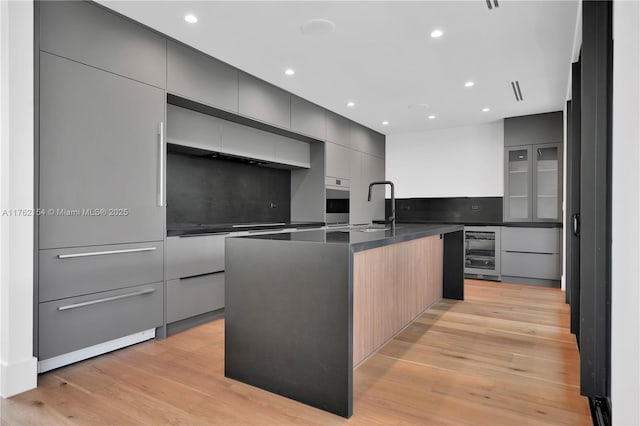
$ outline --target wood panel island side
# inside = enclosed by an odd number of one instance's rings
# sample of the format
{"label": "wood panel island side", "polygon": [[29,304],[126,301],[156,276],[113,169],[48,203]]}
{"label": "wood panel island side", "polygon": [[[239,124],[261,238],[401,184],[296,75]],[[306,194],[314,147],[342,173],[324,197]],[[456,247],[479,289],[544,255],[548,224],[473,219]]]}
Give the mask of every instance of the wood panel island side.
{"label": "wood panel island side", "polygon": [[403,225],[393,230],[377,230],[370,232],[359,230],[322,230],[227,238],[225,269],[225,376],[348,418],[353,413],[353,370],[440,298],[463,299],[463,227],[459,225]]}

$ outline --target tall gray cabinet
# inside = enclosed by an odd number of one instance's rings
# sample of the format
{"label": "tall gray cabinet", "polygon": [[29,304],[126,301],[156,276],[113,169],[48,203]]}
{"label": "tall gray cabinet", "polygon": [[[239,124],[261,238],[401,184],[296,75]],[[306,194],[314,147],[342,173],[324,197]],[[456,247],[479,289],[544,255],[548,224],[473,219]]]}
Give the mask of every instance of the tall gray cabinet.
{"label": "tall gray cabinet", "polygon": [[96,6],[82,2],[42,2],[40,6],[38,189],[38,206],[44,213],[38,217],[38,345],[39,371],[45,371],[113,348],[153,337],[164,321],[164,167],[165,77],[166,46],[162,38]]}
{"label": "tall gray cabinet", "polygon": [[504,192],[504,222],[562,222],[562,153],[562,141],[563,137],[562,112],[558,112],[505,119]]}

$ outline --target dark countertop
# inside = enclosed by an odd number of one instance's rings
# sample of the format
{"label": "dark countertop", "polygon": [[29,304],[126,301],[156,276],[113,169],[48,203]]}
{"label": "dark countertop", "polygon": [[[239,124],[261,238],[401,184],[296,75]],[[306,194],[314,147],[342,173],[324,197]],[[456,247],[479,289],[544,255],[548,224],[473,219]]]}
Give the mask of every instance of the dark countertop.
{"label": "dark countertop", "polygon": [[325,222],[287,222],[289,223],[249,224],[187,224],[176,226],[167,226],[167,237],[204,234],[227,234],[232,232],[282,230],[280,229],[294,228],[298,229],[317,228],[325,226]]}
{"label": "dark countertop", "polygon": [[[564,226],[561,222],[452,222],[450,223],[465,226],[494,226],[517,227],[546,228],[555,228]],[[442,224],[442,222],[423,220],[415,220],[407,221],[397,220],[396,223],[401,224]]]}
{"label": "dark countertop", "polygon": [[301,242],[323,244],[336,244],[349,245],[352,252],[360,251],[434,235],[450,233],[463,230],[463,226],[456,224],[397,224],[395,231],[381,229],[369,232],[355,229],[332,229],[314,230],[291,233],[286,232],[275,234],[240,236],[235,238]]}

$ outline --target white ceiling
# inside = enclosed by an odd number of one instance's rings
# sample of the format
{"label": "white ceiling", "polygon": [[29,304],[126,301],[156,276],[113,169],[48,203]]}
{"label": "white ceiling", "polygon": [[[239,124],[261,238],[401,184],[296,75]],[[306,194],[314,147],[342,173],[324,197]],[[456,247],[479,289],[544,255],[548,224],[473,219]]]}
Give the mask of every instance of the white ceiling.
{"label": "white ceiling", "polygon": [[[499,0],[500,8],[489,10],[485,0],[459,1],[173,1],[111,1],[99,0],[102,4],[258,77],[385,134],[393,134],[489,122],[506,117],[558,110],[562,109],[567,91],[567,72],[571,60],[578,1],[529,1]],[[314,18],[330,19],[337,26],[331,34],[320,36],[303,35],[299,29],[305,21]],[[516,102],[510,83],[519,79],[524,98],[524,102]],[[188,13],[196,14],[200,22],[188,25],[183,18]],[[445,32],[441,38],[433,39],[428,35],[437,27]],[[292,77],[284,76],[286,67],[295,68],[296,74]],[[428,103],[430,108],[408,108],[417,103]],[[471,88],[463,87],[468,79],[477,83]],[[347,108],[346,103],[351,100],[357,103],[354,108]],[[480,112],[483,107],[491,107],[491,112]],[[438,116],[433,121],[426,118],[431,114]],[[391,123],[382,127],[383,119]]]}

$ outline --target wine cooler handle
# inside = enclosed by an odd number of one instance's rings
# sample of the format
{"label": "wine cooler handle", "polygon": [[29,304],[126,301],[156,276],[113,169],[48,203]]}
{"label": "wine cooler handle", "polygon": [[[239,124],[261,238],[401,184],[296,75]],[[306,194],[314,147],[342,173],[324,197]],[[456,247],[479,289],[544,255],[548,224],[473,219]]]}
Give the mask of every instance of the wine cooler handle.
{"label": "wine cooler handle", "polygon": [[580,215],[581,214],[577,213],[573,215],[572,220],[573,232],[574,236],[579,237],[580,235]]}

